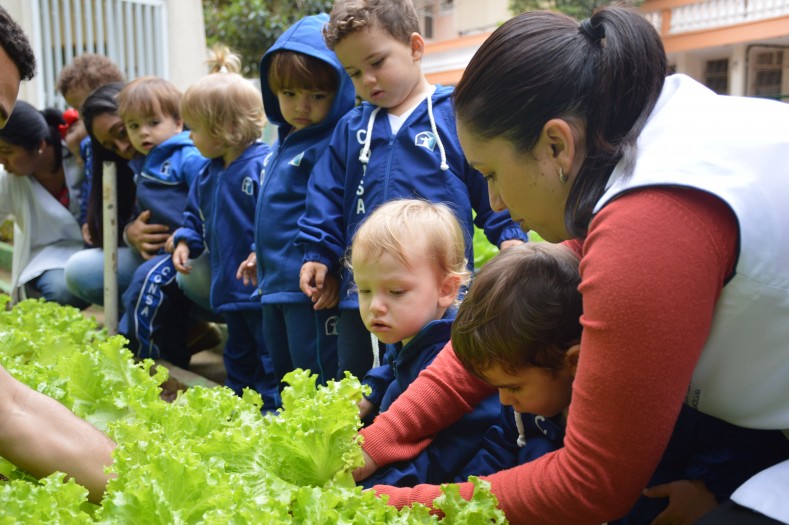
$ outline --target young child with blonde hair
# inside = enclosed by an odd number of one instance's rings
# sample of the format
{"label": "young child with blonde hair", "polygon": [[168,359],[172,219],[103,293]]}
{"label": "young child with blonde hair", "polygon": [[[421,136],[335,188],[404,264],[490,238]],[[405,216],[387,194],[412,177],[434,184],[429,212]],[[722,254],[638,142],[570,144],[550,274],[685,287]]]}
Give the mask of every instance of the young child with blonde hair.
{"label": "young child with blonde hair", "polygon": [[[360,226],[353,238],[350,257],[359,299],[359,311],[364,325],[377,339],[386,344],[384,363],[370,370],[363,380],[373,391],[360,402],[360,416],[366,420],[386,410],[410,384],[432,361],[448,341],[461,289],[469,280],[466,255],[466,236],[454,213],[447,205],[412,199],[398,199],[378,206]],[[451,481],[479,448],[482,435],[497,419],[499,411],[497,399],[493,395],[455,424],[441,432],[427,449],[415,460],[387,467],[365,482],[366,486],[379,483],[403,486]]]}
{"label": "young child with blonde hair", "polygon": [[[137,207],[148,227],[159,226],[163,237],[168,237],[181,225],[190,187],[208,161],[199,152],[190,139],[188,131],[184,131],[180,108],[182,93],[173,83],[160,78],[147,76],[138,78],[125,85],[118,95],[118,112],[123,121],[129,141],[139,154],[129,162],[135,177]],[[198,321],[188,315],[191,304],[180,290],[175,280],[177,274],[171,257],[160,244],[151,246],[139,243],[134,246],[146,261],[137,268],[122,298],[125,311],[118,330],[130,340],[130,348],[138,357],[163,358],[178,366],[187,367],[192,353],[189,345],[190,335],[213,329],[204,322]]]}
{"label": "young child with blonde hair", "polygon": [[251,297],[256,288],[250,284],[246,285],[236,278],[238,262],[246,257],[254,238],[254,220],[260,174],[271,149],[258,139],[266,122],[260,94],[246,79],[235,73],[213,73],[204,77],[188,88],[182,100],[181,111],[195,145],[203,155],[211,160],[191,189],[182,227],[175,231],[173,261],[178,272],[188,274],[191,269],[190,259],[207,251],[211,269],[210,301],[212,309],[224,317],[229,332],[224,351],[224,360],[227,377],[225,384],[239,394],[245,386],[255,389],[263,396],[264,410],[274,410],[280,405],[278,387],[269,356],[262,339],[262,319],[259,302]]}

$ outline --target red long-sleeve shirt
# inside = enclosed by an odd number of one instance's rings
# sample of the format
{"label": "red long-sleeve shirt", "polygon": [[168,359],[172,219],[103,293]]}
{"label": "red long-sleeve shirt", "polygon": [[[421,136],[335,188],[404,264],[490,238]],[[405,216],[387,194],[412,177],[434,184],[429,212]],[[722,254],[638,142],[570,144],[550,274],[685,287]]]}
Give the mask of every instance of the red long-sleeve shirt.
{"label": "red long-sleeve shirt", "polygon": [[[564,448],[534,461],[487,477],[502,509],[512,524],[597,524],[620,517],[631,508],[648,481],[670,437],[693,370],[710,330],[715,304],[736,260],[738,230],[735,216],[721,200],[695,190],[672,188],[649,188],[626,194],[605,207],[594,219],[581,249],[582,336],[580,359],[574,384]],[[365,450],[379,466],[411,457],[426,445],[434,433],[454,421],[493,389],[467,373],[448,346],[397,401],[369,427],[363,430]],[[377,492],[390,495],[390,503],[400,507],[417,501],[428,504],[440,493],[437,486],[423,485],[411,488],[376,487]],[[460,493],[470,498],[471,485],[462,484]]]}

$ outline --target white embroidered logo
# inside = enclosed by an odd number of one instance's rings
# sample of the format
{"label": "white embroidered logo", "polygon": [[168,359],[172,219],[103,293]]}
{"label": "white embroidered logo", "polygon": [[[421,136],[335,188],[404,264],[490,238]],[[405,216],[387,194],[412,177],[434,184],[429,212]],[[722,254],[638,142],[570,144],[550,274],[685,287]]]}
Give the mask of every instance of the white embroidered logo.
{"label": "white embroidered logo", "polygon": [[300,164],[304,155],[303,151],[300,153],[289,162],[290,165],[296,167],[300,166]]}
{"label": "white embroidered logo", "polygon": [[246,194],[250,196],[254,196],[254,183],[251,177],[245,177],[242,182],[241,191]]}
{"label": "white embroidered logo", "polygon": [[330,316],[325,322],[325,335],[330,335],[337,336],[338,334],[338,316]]}
{"label": "white embroidered logo", "polygon": [[415,136],[414,143],[417,146],[433,151],[435,147],[437,142],[435,137],[432,132],[428,131],[422,131]]}

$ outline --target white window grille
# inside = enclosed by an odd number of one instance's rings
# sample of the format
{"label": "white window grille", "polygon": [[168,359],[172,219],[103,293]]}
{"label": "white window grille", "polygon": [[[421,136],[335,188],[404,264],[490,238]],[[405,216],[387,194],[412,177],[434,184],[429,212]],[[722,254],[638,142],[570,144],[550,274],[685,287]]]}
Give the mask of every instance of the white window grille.
{"label": "white window grille", "polygon": [[37,59],[39,63],[39,90],[43,105],[64,108],[66,103],[55,90],[57,79],[64,66],[77,56],[86,53],[104,54],[115,63],[129,80],[144,75],[151,75],[167,78],[168,68],[168,34],[166,0],[32,0]]}

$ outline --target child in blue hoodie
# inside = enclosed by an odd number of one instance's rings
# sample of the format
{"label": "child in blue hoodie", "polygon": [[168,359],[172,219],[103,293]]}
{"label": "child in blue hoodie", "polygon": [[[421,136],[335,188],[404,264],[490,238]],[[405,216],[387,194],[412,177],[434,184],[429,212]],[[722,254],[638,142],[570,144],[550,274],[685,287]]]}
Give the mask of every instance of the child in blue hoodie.
{"label": "child in blue hoodie", "polygon": [[[351,275],[342,267],[341,260],[359,223],[380,204],[396,198],[419,198],[451,204],[458,216],[469,240],[475,224],[482,228],[491,242],[501,247],[524,242],[527,237],[505,212],[495,212],[490,208],[486,181],[481,174],[469,166],[458,142],[451,100],[452,88],[430,85],[421,70],[424,41],[420,35],[417,15],[410,0],[336,0],[323,35],[328,46],[334,50],[364,102],[345,116],[337,125],[326,153],[317,163],[309,183],[307,204],[296,243],[304,252],[304,263],[300,275],[300,287],[319,309],[340,303],[339,347],[339,373],[347,370],[362,378],[373,362],[370,340],[359,317],[357,297],[350,291]],[[468,260],[473,261],[472,247],[469,241],[466,247]],[[342,271],[339,287],[336,275]]]}
{"label": "child in blue hoodie", "polygon": [[[397,199],[381,205],[362,223],[353,238],[351,260],[359,301],[359,311],[365,327],[387,346],[384,364],[371,369],[362,381],[373,390],[360,403],[360,418],[367,420],[386,410],[431,362],[449,340],[460,289],[468,280],[464,232],[449,206],[412,199]],[[378,484],[402,486],[450,481],[479,449],[483,434],[498,420],[499,404],[495,396],[491,396],[453,425],[439,433],[428,448],[413,460],[387,466],[363,482],[366,487]]]}
{"label": "child in blue hoodie", "polygon": [[262,318],[258,300],[251,298],[255,288],[236,279],[237,262],[245,257],[254,237],[254,217],[260,176],[265,160],[271,153],[270,148],[259,140],[266,119],[259,93],[246,79],[236,73],[220,72],[207,75],[187,89],[182,101],[181,109],[195,145],[202,154],[211,160],[191,188],[182,226],[174,234],[175,247],[172,257],[177,272],[188,274],[191,269],[190,260],[207,251],[211,269],[210,303],[213,310],[223,316],[227,324],[228,336],[224,351],[224,362],[227,375],[225,384],[239,395],[247,387],[257,390],[263,398],[264,410],[273,410],[280,406],[278,386],[262,336]]}
{"label": "child in blue hoodie", "polygon": [[[452,331],[452,347],[463,366],[474,375],[498,388],[502,407],[500,421],[486,431],[478,451],[453,481],[465,481],[469,475],[488,475],[530,461],[562,447],[573,382],[580,354],[582,302],[578,257],[567,246],[544,243],[536,243],[509,250],[496,256],[478,273],[458,312]],[[630,525],[655,523],[690,523],[719,502],[727,500],[735,488],[757,472],[789,457],[789,443],[780,431],[759,430],[740,428],[683,405],[668,445],[643,495],[627,515],[611,524]]]}
{"label": "child in blue hoodie", "polygon": [[255,228],[255,250],[239,268],[238,276],[259,285],[264,321],[263,333],[278,379],[295,368],[308,369],[317,374],[320,382],[335,378],[337,373],[337,309],[314,310],[309,299],[299,290],[299,274],[304,254],[292,243],[298,233],[298,220],[304,212],[308,185],[314,165],[327,148],[333,130],[338,120],[354,106],[354,88],[334,53],[325,46],[321,31],[329,19],[327,14],[307,16],[289,28],[265,54],[259,67],[264,105],[268,119],[278,126],[278,139],[261,175],[261,187],[257,205]]}
{"label": "child in blue hoodie", "polygon": [[[182,94],[171,82],[155,77],[141,77],[124,86],[118,97],[118,111],[132,146],[140,155],[128,162],[135,175],[137,206],[139,211],[147,215],[149,224],[163,225],[173,233],[181,224],[189,190],[193,182],[209,161],[199,153],[184,129],[180,106]],[[181,367],[187,367],[190,355],[185,335],[195,321],[183,313],[189,310],[190,303],[180,291],[175,280],[176,272],[170,255],[159,249],[155,253],[141,252],[145,261],[136,270],[122,298],[124,313],[119,325],[119,331],[129,339],[131,350],[139,357],[163,358]]]}

